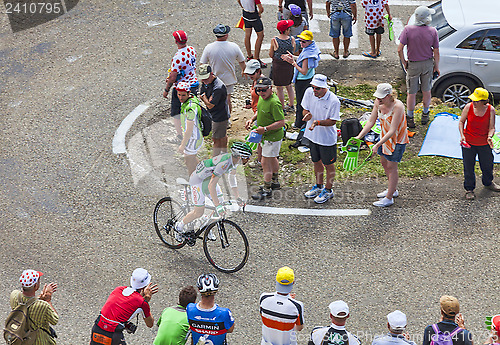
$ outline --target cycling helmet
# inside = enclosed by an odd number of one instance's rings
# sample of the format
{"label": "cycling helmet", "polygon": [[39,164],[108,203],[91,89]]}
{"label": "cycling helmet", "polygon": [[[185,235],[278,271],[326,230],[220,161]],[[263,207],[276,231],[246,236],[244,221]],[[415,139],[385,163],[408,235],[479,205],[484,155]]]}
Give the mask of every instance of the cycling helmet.
{"label": "cycling helmet", "polygon": [[243,142],[234,142],[231,146],[231,151],[233,155],[239,156],[243,158],[248,158],[252,155],[253,151],[252,150],[248,144]]}
{"label": "cycling helmet", "polygon": [[214,293],[218,291],[219,284],[219,280],[215,274],[203,274],[198,277],[197,284],[198,289],[201,294],[209,294]]}

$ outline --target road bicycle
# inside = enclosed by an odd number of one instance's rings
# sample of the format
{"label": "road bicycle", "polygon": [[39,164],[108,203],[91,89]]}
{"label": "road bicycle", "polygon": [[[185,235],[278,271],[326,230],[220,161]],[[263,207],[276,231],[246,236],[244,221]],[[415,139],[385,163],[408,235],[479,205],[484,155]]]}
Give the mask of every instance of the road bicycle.
{"label": "road bicycle", "polygon": [[[169,196],[164,197],[158,201],[154,209],[153,220],[156,232],[159,237],[166,246],[173,249],[179,249],[186,245],[194,246],[197,239],[202,240],[204,252],[210,264],[220,271],[228,273],[238,272],[246,263],[249,255],[249,244],[245,234],[239,225],[223,216],[219,217],[213,205],[207,203],[211,201],[207,198],[206,210],[211,211],[209,216],[206,215],[184,226],[189,230],[183,233],[184,241],[178,242],[175,237],[177,231],[174,224],[183,218],[194,206],[190,198],[191,190],[189,183],[184,179],[178,178],[176,182],[184,187],[180,192],[181,203]],[[244,210],[244,205],[240,206],[237,201],[232,200],[222,203],[228,211]]]}

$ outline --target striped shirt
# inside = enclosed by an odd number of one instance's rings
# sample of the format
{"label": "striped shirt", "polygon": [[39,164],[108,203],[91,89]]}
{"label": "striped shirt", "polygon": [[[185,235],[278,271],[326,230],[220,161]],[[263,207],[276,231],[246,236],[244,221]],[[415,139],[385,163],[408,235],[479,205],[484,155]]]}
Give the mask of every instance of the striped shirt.
{"label": "striped shirt", "polygon": [[[35,330],[41,328],[35,341],[34,345],[53,345],[57,342],[48,333],[50,325],[56,325],[59,318],[56,312],[51,307],[48,302],[42,300],[38,300],[29,307],[30,329]],[[14,290],[10,296],[10,303],[11,309],[15,309],[19,303],[19,295],[23,293],[18,290]],[[22,295],[21,300],[26,303],[31,297],[27,297]]]}
{"label": "striped shirt", "polygon": [[260,311],[262,322],[262,340],[261,345],[297,345],[297,337],[294,329],[295,325],[303,325],[304,321],[303,314],[303,303],[288,296],[284,296],[277,293],[263,293],[260,298]]}
{"label": "striped shirt", "polygon": [[[398,126],[394,135],[382,144],[382,153],[388,155],[392,155],[397,144],[404,144],[409,143],[409,139],[408,135],[406,118],[403,113],[402,120]],[[384,114],[378,109],[378,117],[380,121],[381,131],[381,138],[385,136],[385,135],[390,129],[393,118],[393,108],[388,114]]]}

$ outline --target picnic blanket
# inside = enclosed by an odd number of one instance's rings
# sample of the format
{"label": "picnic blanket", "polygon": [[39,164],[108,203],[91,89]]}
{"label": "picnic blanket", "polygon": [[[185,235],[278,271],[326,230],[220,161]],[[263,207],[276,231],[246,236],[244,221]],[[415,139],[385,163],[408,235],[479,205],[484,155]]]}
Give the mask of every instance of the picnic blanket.
{"label": "picnic blanket", "polygon": [[[433,155],[462,159],[462,153],[460,143],[460,135],[458,127],[459,120],[459,116],[446,112],[436,114],[434,119],[429,126],[427,133],[419,153],[418,156]],[[495,120],[496,132],[500,131],[500,116],[497,115]],[[500,163],[500,154],[493,153],[494,155],[494,163]]]}

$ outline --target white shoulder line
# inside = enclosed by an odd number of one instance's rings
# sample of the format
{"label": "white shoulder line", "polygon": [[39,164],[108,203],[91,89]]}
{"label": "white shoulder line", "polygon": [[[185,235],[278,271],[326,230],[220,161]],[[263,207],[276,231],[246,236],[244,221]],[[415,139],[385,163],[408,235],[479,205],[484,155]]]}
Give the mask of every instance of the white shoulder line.
{"label": "white shoulder line", "polygon": [[153,100],[143,103],[138,106],[130,113],[123,119],[120,125],[115,132],[112,143],[113,153],[115,154],[126,153],[126,145],[125,141],[126,135],[128,131],[131,127],[137,118],[149,108]]}
{"label": "white shoulder line", "polygon": [[253,205],[246,205],[244,209],[245,212],[250,212],[272,214],[286,214],[291,215],[314,216],[363,216],[370,215],[371,211],[367,209],[314,209],[292,208],[285,208],[269,207]]}

